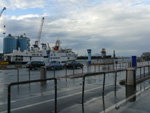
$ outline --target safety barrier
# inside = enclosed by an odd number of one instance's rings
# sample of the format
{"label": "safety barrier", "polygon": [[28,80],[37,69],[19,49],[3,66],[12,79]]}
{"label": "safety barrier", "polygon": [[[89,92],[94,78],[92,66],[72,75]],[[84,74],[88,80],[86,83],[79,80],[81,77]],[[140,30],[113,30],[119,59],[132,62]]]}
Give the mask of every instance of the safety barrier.
{"label": "safety barrier", "polygon": [[57,79],[55,78],[49,78],[47,79],[41,79],[28,81],[16,82],[10,83],[8,86],[8,105],[7,112],[10,113],[11,113],[11,86],[23,84],[32,83],[39,82],[43,81],[54,80],[55,84],[55,113],[57,113]]}
{"label": "safety barrier", "polygon": [[117,72],[124,71],[126,71],[126,69],[121,69],[117,70],[113,70],[100,72],[94,73],[88,73],[83,75],[82,78],[83,76],[82,85],[82,104],[84,104],[84,96],[85,82],[85,78],[90,76],[97,75],[102,75],[103,73],[103,86],[102,95],[104,95],[105,87],[105,83],[106,73],[115,73],[115,79],[114,83],[115,81],[114,85],[115,83],[114,89],[116,92],[116,88],[117,76]]}

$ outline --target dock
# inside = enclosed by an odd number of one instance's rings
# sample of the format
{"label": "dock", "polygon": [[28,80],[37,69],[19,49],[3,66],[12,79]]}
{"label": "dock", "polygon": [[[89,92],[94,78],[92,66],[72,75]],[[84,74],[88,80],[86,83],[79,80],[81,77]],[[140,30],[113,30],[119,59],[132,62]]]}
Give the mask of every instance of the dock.
{"label": "dock", "polygon": [[[79,69],[59,70],[47,71],[47,78],[43,79],[40,79],[40,70],[25,70],[25,68],[15,68],[11,70],[6,70],[1,69],[1,74],[4,71],[6,78],[8,75],[9,79],[13,78],[15,82],[11,82],[5,86],[9,87],[8,92],[8,96],[6,96],[6,92],[0,92],[3,98],[7,98],[8,102],[3,101],[5,102],[0,103],[0,113],[6,112],[11,113],[11,112],[16,113],[30,113],[28,112],[36,113],[40,113],[42,110],[46,113],[50,112],[61,113],[76,113],[74,112],[88,113],[92,112],[90,108],[92,107],[95,112],[101,112],[99,113],[107,112],[111,112],[113,113],[125,111],[130,112],[129,106],[125,107],[127,105],[123,105],[127,102],[131,102],[135,103],[139,105],[143,104],[144,101],[136,101],[135,102],[136,98],[148,99],[150,96],[148,92],[150,82],[148,82],[150,77],[149,70],[150,66],[146,63],[141,63],[135,68],[136,76],[136,86],[124,86],[120,85],[119,81],[126,79],[127,72],[129,68],[127,64],[125,65],[120,64],[112,66],[106,66],[100,67],[100,71],[98,66],[92,66],[90,71],[86,71],[85,66],[83,70]],[[41,81],[47,81],[45,85],[40,84]],[[134,106],[135,109],[138,109],[133,103],[132,107]],[[144,110],[149,109],[148,105]],[[12,71],[14,73],[8,73]],[[53,77],[55,73],[55,79]],[[145,98],[144,95],[148,96]],[[17,76],[12,76],[14,74]],[[137,83],[140,79],[141,81]],[[5,105],[4,103],[9,103]]]}

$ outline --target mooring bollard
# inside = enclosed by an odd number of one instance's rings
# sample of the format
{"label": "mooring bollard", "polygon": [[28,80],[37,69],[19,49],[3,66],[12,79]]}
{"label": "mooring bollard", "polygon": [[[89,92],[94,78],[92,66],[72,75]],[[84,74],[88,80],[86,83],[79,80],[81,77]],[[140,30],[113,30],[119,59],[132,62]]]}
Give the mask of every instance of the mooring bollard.
{"label": "mooring bollard", "polygon": [[[130,98],[128,101],[130,102],[134,102],[136,100],[136,90],[136,86],[126,86],[126,98]],[[133,96],[131,95],[135,95],[135,96]],[[129,97],[131,97],[132,96],[132,98]]]}
{"label": "mooring bollard", "polygon": [[135,68],[128,68],[127,70],[126,81],[126,85],[128,85],[135,86],[136,84],[136,72]]}
{"label": "mooring bollard", "polygon": [[[40,78],[42,79],[46,79],[47,78],[46,74],[47,75],[46,67],[44,66],[43,65],[40,69]],[[46,81],[41,81],[41,85],[46,85]]]}

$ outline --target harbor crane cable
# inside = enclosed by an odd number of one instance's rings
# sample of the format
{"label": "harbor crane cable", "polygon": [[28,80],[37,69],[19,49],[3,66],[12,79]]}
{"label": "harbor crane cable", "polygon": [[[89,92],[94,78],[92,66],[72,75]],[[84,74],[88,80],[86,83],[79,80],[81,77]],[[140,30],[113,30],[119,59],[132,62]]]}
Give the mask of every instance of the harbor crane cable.
{"label": "harbor crane cable", "polygon": [[35,41],[35,45],[39,46],[40,41],[42,32],[42,30],[44,22],[44,18],[43,16],[41,23],[40,29],[38,37],[38,39],[39,40]]}

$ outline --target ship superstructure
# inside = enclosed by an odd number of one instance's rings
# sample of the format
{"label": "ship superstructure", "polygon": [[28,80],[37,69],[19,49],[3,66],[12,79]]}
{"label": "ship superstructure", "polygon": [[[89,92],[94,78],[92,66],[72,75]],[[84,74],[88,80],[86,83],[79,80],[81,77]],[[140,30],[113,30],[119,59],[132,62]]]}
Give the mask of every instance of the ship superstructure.
{"label": "ship superstructure", "polygon": [[15,50],[14,49],[12,53],[4,54],[4,59],[5,61],[9,61],[11,63],[26,63],[30,61],[41,61],[45,62],[58,61],[63,61],[76,60],[77,56],[77,54],[74,54],[76,53],[71,50],[73,49],[62,49],[60,45],[60,40],[57,40],[55,45],[51,50],[50,47],[46,47],[48,46],[44,43],[42,43],[42,49],[40,49],[37,45],[33,45],[33,47],[31,47],[31,50],[24,50],[23,52],[19,50],[21,49]]}
{"label": "ship superstructure", "polygon": [[71,50],[73,49],[62,49],[60,45],[61,45],[61,44],[60,40],[57,40],[55,45],[50,52],[50,60],[52,61],[56,60],[61,61],[76,60],[77,56],[77,54],[74,54],[76,53]]}

